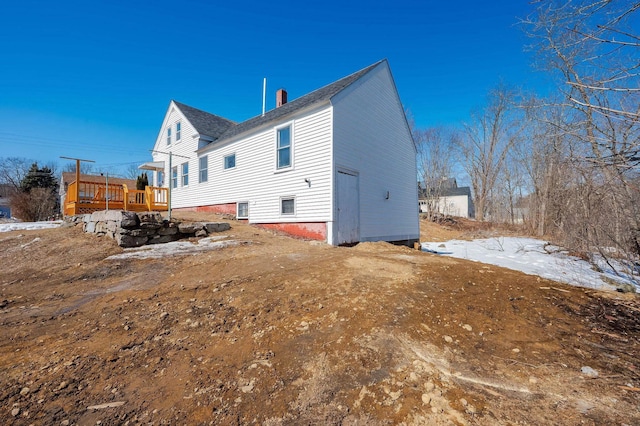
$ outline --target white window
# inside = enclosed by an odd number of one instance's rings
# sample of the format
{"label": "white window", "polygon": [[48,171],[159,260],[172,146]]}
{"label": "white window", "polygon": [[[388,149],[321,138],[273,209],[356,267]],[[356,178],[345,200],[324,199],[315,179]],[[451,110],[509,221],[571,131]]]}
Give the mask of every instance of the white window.
{"label": "white window", "polygon": [[284,215],[294,215],[295,213],[295,198],[293,197],[289,197],[285,198],[281,198],[281,214]]}
{"label": "white window", "polygon": [[236,163],[235,159],[236,161],[235,153],[233,154],[231,154],[224,157],[224,169],[230,169],[235,168]]}
{"label": "white window", "polygon": [[177,166],[173,166],[171,172],[171,187],[173,188],[177,188],[178,184],[178,168]]}
{"label": "white window", "polygon": [[248,219],[249,211],[248,206],[248,202],[239,202],[241,203],[237,203],[237,219]]}
{"label": "white window", "polygon": [[188,162],[186,162],[182,164],[182,186],[188,186],[188,175],[189,171]]}
{"label": "white window", "polygon": [[181,139],[181,122],[177,122],[176,125],[176,141],[182,140]]}
{"label": "white window", "polygon": [[171,143],[171,134],[172,130],[171,127],[168,127],[167,130],[167,145],[170,145]]}
{"label": "white window", "polygon": [[292,150],[291,125],[277,129],[276,134],[277,132],[277,169],[289,168],[292,164]]}
{"label": "white window", "polygon": [[199,181],[200,183],[209,181],[208,180],[208,156],[204,156],[199,159]]}

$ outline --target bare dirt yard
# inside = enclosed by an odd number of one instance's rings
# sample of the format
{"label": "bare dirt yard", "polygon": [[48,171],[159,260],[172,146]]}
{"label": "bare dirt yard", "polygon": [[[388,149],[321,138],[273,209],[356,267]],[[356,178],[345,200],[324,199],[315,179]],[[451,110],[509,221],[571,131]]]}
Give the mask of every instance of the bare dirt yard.
{"label": "bare dirt yard", "polygon": [[[84,233],[78,227],[0,233],[0,424],[33,425],[209,424],[320,425],[640,425],[640,304],[636,296],[581,289],[492,266],[444,257],[383,243],[365,243],[348,249],[294,239],[231,221],[232,229],[225,235],[242,244],[196,254],[152,259],[106,259],[124,251],[111,240]],[[425,225],[423,239],[464,237],[465,229]],[[215,220],[212,214],[187,219]]]}

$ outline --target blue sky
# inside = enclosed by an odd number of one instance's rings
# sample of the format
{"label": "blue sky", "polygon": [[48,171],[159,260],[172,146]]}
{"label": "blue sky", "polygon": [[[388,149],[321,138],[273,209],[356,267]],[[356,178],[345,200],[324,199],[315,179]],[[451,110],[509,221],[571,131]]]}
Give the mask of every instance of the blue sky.
{"label": "blue sky", "polygon": [[0,157],[25,157],[42,163],[56,161],[62,168],[65,156],[95,160],[97,169],[114,172],[147,160],[171,98],[238,122],[261,113],[263,77],[267,77],[267,109],[275,107],[275,90],[284,87],[291,100],[387,57],[402,101],[413,113],[418,126],[452,125],[467,119],[471,110],[483,104],[487,91],[500,81],[538,91],[543,90],[544,76],[532,70],[532,58],[523,48],[528,41],[517,25],[517,18],[526,16],[530,7],[525,0],[461,1],[333,1],[315,2],[293,1],[249,1],[223,2],[202,0],[164,1],[37,1],[23,0],[4,4],[0,36]]}

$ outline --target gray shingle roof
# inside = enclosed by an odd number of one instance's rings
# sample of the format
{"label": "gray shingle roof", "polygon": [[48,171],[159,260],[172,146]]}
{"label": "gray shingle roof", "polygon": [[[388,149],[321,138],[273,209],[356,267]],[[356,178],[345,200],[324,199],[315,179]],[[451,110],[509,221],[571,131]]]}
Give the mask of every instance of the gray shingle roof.
{"label": "gray shingle roof", "polygon": [[470,187],[455,187],[453,188],[443,188],[437,192],[432,190],[428,190],[422,189],[420,194],[420,198],[430,198],[435,196],[442,197],[447,197],[458,196],[462,195],[471,197],[471,192]]}
{"label": "gray shingle roof", "polygon": [[265,113],[237,124],[223,118],[174,101],[186,117],[200,134],[208,136],[218,140],[224,140],[277,120],[306,107],[328,100],[340,92],[386,60],[381,60],[363,69],[314,91]]}
{"label": "gray shingle roof", "polygon": [[217,139],[226,131],[236,124],[232,121],[224,118],[189,106],[173,100],[174,103],[180,110],[200,135],[207,136],[213,139]]}

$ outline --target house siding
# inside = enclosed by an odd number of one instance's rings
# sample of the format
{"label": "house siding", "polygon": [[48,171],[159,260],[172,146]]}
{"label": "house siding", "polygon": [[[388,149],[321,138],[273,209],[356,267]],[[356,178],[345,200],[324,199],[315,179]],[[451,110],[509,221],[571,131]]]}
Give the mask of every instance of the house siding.
{"label": "house siding", "polygon": [[[348,169],[359,173],[360,240],[410,240],[419,238],[419,230],[416,153],[401,103],[398,98],[388,64],[383,63],[333,98],[334,131],[334,169]],[[385,199],[388,191],[390,199]]]}
{"label": "house siding", "polygon": [[[191,137],[197,132],[186,120],[182,120],[183,142],[162,147],[167,133],[161,132],[157,144],[162,150],[189,157],[189,186],[172,189],[172,207],[177,209],[221,205],[239,202],[249,202],[249,222],[254,223],[272,223],[325,222],[331,219],[331,108],[326,104],[309,111],[301,112],[233,141],[212,144],[210,148],[197,153],[199,139]],[[293,168],[281,171],[276,169],[276,127],[292,124],[293,144]],[[280,215],[280,197],[295,197],[296,210],[294,215]],[[208,182],[198,182],[199,157],[208,155]],[[235,168],[224,170],[224,157],[235,152]],[[167,155],[155,154],[153,160],[164,160],[167,174],[165,178],[168,185],[170,178]],[[180,166],[185,160],[174,155],[172,164]],[[166,121],[174,123],[178,119],[170,112]],[[311,181],[310,186],[304,179]],[[179,111],[174,111],[180,117]]]}

